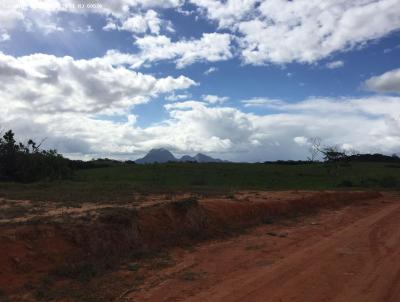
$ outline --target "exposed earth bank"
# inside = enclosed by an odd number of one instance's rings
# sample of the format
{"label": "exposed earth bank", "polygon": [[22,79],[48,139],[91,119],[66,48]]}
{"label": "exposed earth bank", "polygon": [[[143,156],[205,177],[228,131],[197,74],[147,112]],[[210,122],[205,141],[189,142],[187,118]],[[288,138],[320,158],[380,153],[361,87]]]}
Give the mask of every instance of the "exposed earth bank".
{"label": "exposed earth bank", "polygon": [[[0,294],[14,301],[137,301],[377,301],[399,301],[400,235],[400,197],[390,193],[356,192],[242,192],[233,196],[198,198],[194,197],[168,200],[161,198],[148,204],[98,205],[88,205],[66,211],[45,210],[28,221],[16,218],[2,222],[0,228],[0,242],[2,249],[0,260]],[[151,266],[141,257],[166,250],[171,253]],[[68,295],[81,286],[85,287],[97,290],[91,299],[86,293]],[[247,234],[237,234],[247,228]],[[52,286],[43,284],[43,279]]]}

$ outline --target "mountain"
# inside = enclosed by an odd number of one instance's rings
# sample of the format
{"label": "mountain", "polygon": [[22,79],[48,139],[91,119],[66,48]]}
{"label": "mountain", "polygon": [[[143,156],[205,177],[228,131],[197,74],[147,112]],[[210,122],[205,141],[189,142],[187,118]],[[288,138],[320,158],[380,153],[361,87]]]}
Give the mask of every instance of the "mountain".
{"label": "mountain", "polygon": [[171,162],[169,161],[192,162],[204,163],[215,162],[223,162],[222,160],[213,158],[204,154],[199,153],[194,156],[185,155],[178,159],[168,150],[163,148],[158,149],[153,149],[148,152],[144,157],[136,160],[135,162],[139,164],[162,163]]}
{"label": "mountain", "polygon": [[162,148],[158,149],[153,149],[148,152],[144,157],[136,160],[135,162],[139,164],[158,163],[165,163],[171,161],[177,161],[177,160],[174,156],[169,150]]}
{"label": "mountain", "polygon": [[213,158],[209,156],[205,155],[201,153],[199,153],[193,157],[194,161],[201,163],[214,162],[223,162],[222,160]]}
{"label": "mountain", "polygon": [[194,157],[187,155],[182,156],[179,160],[179,161],[184,162],[196,162],[196,159]]}

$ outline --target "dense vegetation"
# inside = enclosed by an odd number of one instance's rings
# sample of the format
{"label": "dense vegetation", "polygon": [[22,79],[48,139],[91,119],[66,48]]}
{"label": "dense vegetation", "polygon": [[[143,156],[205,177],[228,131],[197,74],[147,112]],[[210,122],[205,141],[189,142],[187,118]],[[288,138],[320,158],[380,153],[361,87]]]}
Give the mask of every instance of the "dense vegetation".
{"label": "dense vegetation", "polygon": [[54,150],[41,150],[39,145],[30,139],[26,145],[22,143],[17,143],[14,138],[14,134],[10,129],[0,139],[0,180],[26,182],[30,182],[44,179],[51,180],[65,178],[71,174],[71,167],[68,160],[64,158]]}
{"label": "dense vegetation", "polygon": [[121,163],[111,164],[107,167],[92,169],[85,169],[77,170],[71,178],[67,180],[48,182],[38,182],[29,184],[7,183],[0,183],[0,196],[6,196],[10,198],[28,198],[38,200],[48,200],[74,202],[94,201],[98,202],[111,201],[135,201],[135,193],[145,194],[154,193],[172,193],[178,191],[190,191],[195,193],[206,194],[220,193],[229,194],[237,190],[321,190],[325,189],[342,190],[356,190],[360,189],[383,190],[400,190],[400,163],[362,162],[349,162],[339,165],[334,174],[325,163],[308,163],[292,165],[269,163],[248,164],[244,163],[175,163],[144,165]]}
{"label": "dense vegetation", "polygon": [[310,190],[333,189],[384,189],[395,190],[400,189],[400,159],[396,156],[387,156],[379,154],[365,154],[347,155],[343,152],[330,148],[320,149],[325,161],[283,161],[259,163],[192,163],[172,162],[164,164],[139,165],[131,161],[123,162],[107,159],[98,159],[87,162],[68,160],[54,150],[41,150],[39,145],[31,140],[25,145],[15,141],[13,131],[7,131],[0,140],[0,196],[41,200],[70,201],[131,201],[135,193],[145,194],[152,193],[172,193],[178,191],[189,191],[203,194],[222,193],[228,194],[237,190]]}

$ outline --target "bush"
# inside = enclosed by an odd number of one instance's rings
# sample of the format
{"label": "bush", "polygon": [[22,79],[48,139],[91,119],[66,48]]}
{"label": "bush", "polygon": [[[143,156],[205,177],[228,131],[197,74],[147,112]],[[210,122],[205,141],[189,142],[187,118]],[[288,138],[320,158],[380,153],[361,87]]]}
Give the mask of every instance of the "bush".
{"label": "bush", "polygon": [[384,188],[393,188],[397,187],[398,183],[397,179],[395,177],[391,176],[387,176],[383,178],[379,181],[379,184]]}
{"label": "bush", "polygon": [[51,180],[64,178],[70,175],[72,171],[69,160],[64,158],[55,150],[42,150],[32,140],[29,140],[27,145],[20,143],[16,143],[13,132],[9,129],[0,140],[0,180],[4,180],[24,182],[30,182],[45,179]]}
{"label": "bush", "polygon": [[350,180],[342,180],[344,181],[340,182],[338,186],[341,187],[354,187],[354,183]]}

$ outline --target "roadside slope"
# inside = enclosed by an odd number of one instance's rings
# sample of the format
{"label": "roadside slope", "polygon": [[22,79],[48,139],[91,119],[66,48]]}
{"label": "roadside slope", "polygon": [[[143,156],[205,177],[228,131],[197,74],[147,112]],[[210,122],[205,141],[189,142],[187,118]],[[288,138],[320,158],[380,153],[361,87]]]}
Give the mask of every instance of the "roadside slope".
{"label": "roadside slope", "polygon": [[145,281],[143,285],[127,296],[127,301],[144,302],[170,302],[174,301],[203,302],[237,302],[241,301],[252,302],[325,301],[332,302],[396,302],[400,300],[400,196],[392,194],[384,193],[380,199],[350,204],[340,208],[323,210],[314,215],[287,218],[272,224],[261,225],[237,237],[202,243],[188,251],[177,250],[174,255],[175,266],[162,270]]}
{"label": "roadside slope", "polygon": [[400,204],[395,204],[350,225],[332,236],[321,241],[307,248],[302,249],[284,259],[273,267],[261,268],[240,272],[236,276],[221,283],[187,300],[189,302],[195,302],[206,301],[210,302],[223,301],[229,302],[240,301],[254,302],[281,301],[361,301],[365,302],[374,301],[396,302],[400,300]]}

